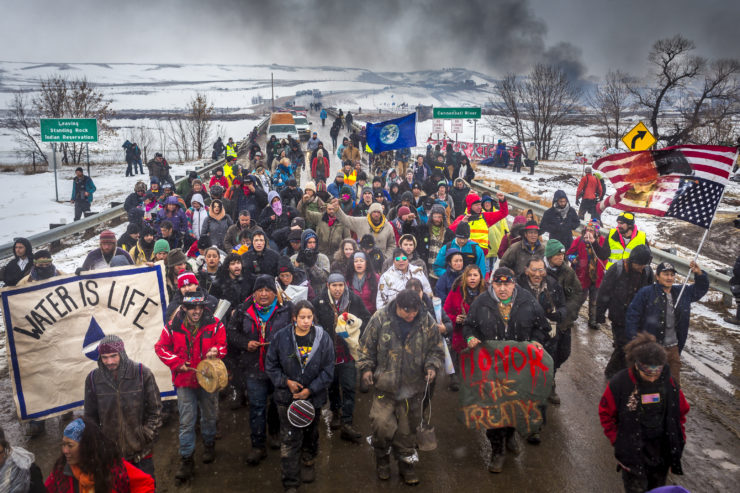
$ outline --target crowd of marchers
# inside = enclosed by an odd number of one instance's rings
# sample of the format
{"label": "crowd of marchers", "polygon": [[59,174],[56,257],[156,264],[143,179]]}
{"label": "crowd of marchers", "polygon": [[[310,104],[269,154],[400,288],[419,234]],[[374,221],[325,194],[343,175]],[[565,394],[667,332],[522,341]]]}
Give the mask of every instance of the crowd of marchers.
{"label": "crowd of marchers", "polygon": [[[485,341],[530,341],[545,348],[553,358],[555,373],[569,359],[572,333],[584,302],[587,328],[599,330],[609,317],[615,347],[604,372],[609,382],[600,401],[593,400],[628,492],[641,492],[665,484],[669,470],[680,475],[687,404],[680,387],[681,357],[689,332],[691,304],[708,292],[708,276],[692,262],[693,281],[682,292],[673,264],[661,263],[653,270],[649,240],[632,212],[623,212],[605,236],[595,206],[606,188],[588,169],[579,184],[575,209],[564,191],[555,192],[552,205],[539,219],[529,210],[507,222],[511,211],[503,194],[479,196],[471,187],[477,168],[462,154],[432,146],[413,158],[409,149],[369,154],[360,135],[341,113],[333,125],[350,133],[340,144],[334,134],[331,152],[314,132],[304,148],[298,140],[269,138],[264,148],[256,144],[256,128],[242,150],[231,140],[214,144],[214,160],[225,152],[227,161],[206,181],[193,172],[176,187],[165,158],[158,154],[148,165],[150,182],[138,181],[124,203],[130,224],[119,238],[109,229],[100,234],[99,247],[89,252],[77,272],[127,265],[162,265],[169,297],[166,323],[151,348],[171,371],[177,405],[163,405],[150,369],[128,358],[123,340],[111,335],[100,341],[98,368],[86,378],[84,416],[71,422],[64,431],[60,455],[45,483],[47,491],[153,491],[155,474],[152,450],[164,415],[179,419],[178,482],[193,477],[197,435],[202,441],[202,463],[216,461],[220,395],[199,386],[194,370],[203,359],[222,359],[229,371],[228,404],[233,410],[247,404],[251,444],[244,451],[244,462],[257,468],[271,450],[280,449],[282,484],[288,492],[316,479],[321,408],[327,408],[339,439],[363,444],[356,420],[369,424],[378,480],[388,480],[395,459],[401,479],[408,485],[419,484],[416,425],[444,369],[444,344],[448,345],[457,371],[460,353]],[[14,258],[4,269],[5,286],[25,285],[62,275],[48,250],[35,249],[26,239],[17,238]],[[8,478],[24,486],[10,491],[45,491],[29,453],[0,438],[0,486]],[[541,442],[540,432],[520,437],[513,427],[486,430],[491,446],[490,473],[502,472],[506,456]],[[93,184],[79,169],[72,194],[75,200],[92,199]],[[355,349],[338,330],[349,320],[361,320],[361,334]],[[370,416],[354,416],[357,391],[371,392]],[[300,427],[291,414],[308,408],[315,410]],[[455,372],[446,379],[447,391],[458,392],[460,383]],[[330,177],[330,162],[340,160],[342,170]],[[555,386],[548,400],[553,407],[561,403]],[[220,319],[214,312],[225,301],[229,307]],[[34,433],[43,432],[43,422],[33,422]],[[295,401],[311,404],[295,411]],[[437,297],[443,309],[434,311]]]}

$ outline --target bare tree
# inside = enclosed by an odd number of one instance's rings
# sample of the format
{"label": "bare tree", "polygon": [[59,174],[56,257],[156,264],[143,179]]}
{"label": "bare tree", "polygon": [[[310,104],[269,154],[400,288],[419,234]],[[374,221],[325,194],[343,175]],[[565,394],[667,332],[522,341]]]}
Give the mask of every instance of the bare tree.
{"label": "bare tree", "polygon": [[210,104],[206,95],[198,92],[189,103],[187,108],[188,110],[188,131],[192,145],[193,152],[198,159],[202,159],[211,134],[212,124],[212,118],[214,111],[214,105]]}
{"label": "bare tree", "polygon": [[[710,61],[705,58],[691,55],[696,44],[677,34],[673,38],[658,40],[653,46],[648,59],[654,67],[652,86],[643,87],[635,83],[629,85],[630,91],[636,98],[638,105],[648,110],[651,129],[655,137],[666,145],[675,145],[681,143],[719,143],[732,133],[732,119],[740,113],[740,85],[737,80],[740,75],[740,62],[736,59],[721,59]],[[677,112],[677,115],[669,115],[670,111]]]}
{"label": "bare tree", "polygon": [[155,140],[151,129],[143,125],[142,125],[134,129],[132,137],[139,147],[142,153],[143,161],[144,163],[148,162],[148,154],[150,149],[153,148]]}
{"label": "bare tree", "polygon": [[609,71],[606,76],[604,83],[599,85],[587,99],[589,104],[596,111],[598,123],[602,126],[605,132],[605,146],[610,147],[617,147],[623,131],[622,125],[625,114],[629,106],[629,92],[628,88],[629,76],[619,71]]}
{"label": "bare tree", "polygon": [[175,149],[177,156],[179,162],[189,161],[191,157],[190,142],[190,137],[188,129],[188,123],[181,118],[168,118],[165,130],[166,139]]}
{"label": "bare tree", "polygon": [[493,130],[507,138],[518,141],[524,141],[525,137],[522,118],[523,118],[522,111],[520,107],[520,83],[517,79],[516,74],[511,73],[506,75],[503,79],[496,84],[495,93],[500,101],[496,102],[491,102],[495,112],[494,116],[487,116],[486,119],[488,124]]}
{"label": "bare tree", "polygon": [[8,123],[10,129],[15,135],[15,139],[19,146],[22,154],[37,153],[48,167],[49,161],[46,151],[41,146],[39,131],[39,119],[31,114],[32,111],[30,102],[26,94],[22,91],[17,91],[14,95],[10,105]]}
{"label": "bare tree", "polygon": [[528,79],[519,86],[522,112],[530,125],[529,135],[535,144],[539,159],[545,160],[557,157],[562,141],[562,134],[567,123],[581,96],[581,90],[572,83],[561,69],[550,65],[537,64],[529,75]]}

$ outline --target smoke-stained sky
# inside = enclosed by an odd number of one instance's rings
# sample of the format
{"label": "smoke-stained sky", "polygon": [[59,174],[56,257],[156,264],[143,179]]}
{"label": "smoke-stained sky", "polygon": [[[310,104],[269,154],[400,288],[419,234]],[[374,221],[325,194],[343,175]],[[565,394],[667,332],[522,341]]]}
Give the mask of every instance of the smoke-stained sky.
{"label": "smoke-stained sky", "polygon": [[6,1],[0,19],[0,60],[46,62],[119,62],[329,65],[400,71],[447,67],[464,67],[497,76],[510,71],[523,73],[540,60],[560,65],[574,77],[599,76],[613,67],[639,74],[646,69],[645,57],[654,40],[680,33],[696,42],[697,53],[715,57],[740,56],[740,3],[736,0],[399,0],[130,0]]}

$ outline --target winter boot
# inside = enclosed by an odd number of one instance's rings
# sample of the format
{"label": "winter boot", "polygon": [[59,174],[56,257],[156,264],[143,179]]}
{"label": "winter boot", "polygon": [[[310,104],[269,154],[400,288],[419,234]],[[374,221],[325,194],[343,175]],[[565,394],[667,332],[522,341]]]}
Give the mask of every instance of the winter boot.
{"label": "winter boot", "polygon": [[193,477],[194,464],[194,460],[192,455],[186,457],[181,455],[179,466],[175,474],[175,479],[179,482],[183,482],[187,481]]}
{"label": "winter boot", "polygon": [[340,435],[341,439],[355,443],[360,443],[361,434],[353,428],[351,424],[341,424],[341,431]]}
{"label": "winter boot", "polygon": [[259,464],[263,460],[267,457],[266,448],[259,448],[253,447],[247,455],[246,460],[245,458],[247,464],[255,466]]}
{"label": "winter boot", "polygon": [[505,456],[503,450],[493,450],[491,456],[490,463],[487,470],[491,473],[502,473],[505,460]]}
{"label": "winter boot", "polygon": [[390,459],[390,455],[386,454],[381,456],[376,451],[376,469],[377,475],[380,480],[387,480],[391,477]]}
{"label": "winter boot", "polygon": [[330,429],[335,430],[340,429],[341,425],[341,412],[338,410],[332,412],[332,418],[330,422]]}
{"label": "winter boot", "polygon": [[303,483],[311,483],[315,481],[316,476],[314,464],[315,464],[314,458],[309,460],[303,460],[301,467],[301,479]]}
{"label": "winter boot", "polygon": [[215,442],[210,444],[204,444],[204,453],[202,459],[202,463],[209,464],[215,461]]}
{"label": "winter boot", "polygon": [[515,455],[519,455],[522,451],[521,443],[518,434],[515,430],[510,436],[506,438],[506,449],[510,452]]}
{"label": "winter boot", "polygon": [[528,435],[526,441],[530,444],[534,445],[538,445],[541,443],[541,439],[540,434],[539,432],[535,433],[532,433]]}
{"label": "winter boot", "polygon": [[554,383],[550,396],[548,397],[548,401],[554,405],[560,405],[561,401],[561,400],[559,396],[556,391],[556,386]]}
{"label": "winter boot", "polygon": [[398,463],[399,473],[405,484],[414,486],[419,484],[420,480],[414,469],[414,465],[400,460]]}
{"label": "winter boot", "polygon": [[599,325],[596,319],[596,300],[589,300],[588,311],[588,325],[589,329],[599,330]]}
{"label": "winter boot", "polygon": [[281,441],[279,433],[275,433],[277,434],[269,434],[268,437],[268,442],[270,449],[275,450],[279,450],[281,447],[282,442]]}
{"label": "winter boot", "polygon": [[458,392],[460,388],[458,375],[454,373],[449,376],[449,380],[448,389],[453,392]]}

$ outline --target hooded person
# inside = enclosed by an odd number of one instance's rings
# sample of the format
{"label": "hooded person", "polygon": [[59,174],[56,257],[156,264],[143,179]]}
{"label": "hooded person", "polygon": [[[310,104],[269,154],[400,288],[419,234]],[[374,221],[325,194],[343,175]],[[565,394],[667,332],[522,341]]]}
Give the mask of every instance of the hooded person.
{"label": "hooded person", "polygon": [[464,268],[464,263],[463,256],[460,250],[456,248],[448,248],[445,254],[446,271],[438,280],[435,285],[434,290],[435,295],[442,300],[446,299],[454,283],[461,274]]}
{"label": "hooded person", "polygon": [[98,345],[98,368],[90,372],[85,380],[84,391],[84,416],[96,423],[106,435],[116,442],[124,458],[143,471],[154,477],[153,447],[161,421],[161,411],[162,407],[159,389],[152,371],[142,364],[129,360],[123,342],[117,335],[106,335]]}
{"label": "hooded person", "polygon": [[243,272],[250,291],[257,277],[263,274],[269,275],[273,277],[277,275],[277,269],[280,256],[275,250],[269,248],[268,243],[269,239],[263,230],[258,227],[252,232],[251,239],[251,245],[247,252],[242,255],[243,264],[244,264]]}
{"label": "hooded person", "polygon": [[369,207],[367,216],[363,217],[352,217],[347,215],[339,208],[337,211],[337,216],[341,222],[355,232],[358,238],[362,238],[365,234],[371,234],[374,238],[376,246],[381,250],[385,257],[389,257],[396,245],[394,229],[388,222],[383,212],[383,206],[378,203],[374,203]]}
{"label": "hooded person", "polygon": [[284,206],[277,191],[270,191],[268,194],[268,205],[261,213],[257,222],[272,241],[277,231],[283,228],[289,228],[293,219],[299,216],[298,212],[295,208]]}
{"label": "hooded person", "polygon": [[207,218],[202,229],[201,235],[209,235],[212,244],[223,250],[224,239],[229,228],[233,223],[231,217],[227,215],[222,202],[219,200],[213,200],[210,207]]}
{"label": "hooded person", "polygon": [[188,226],[189,234],[196,240],[200,238],[205,223],[209,214],[208,210],[205,205],[205,204],[202,194],[194,194],[191,199],[191,206],[186,213],[188,220]]}
{"label": "hooded person", "polygon": [[458,215],[467,209],[466,204],[466,198],[471,191],[470,187],[467,184],[462,178],[456,178],[453,183],[449,194],[452,200],[454,209]]}
{"label": "hooded person", "polygon": [[482,202],[480,196],[473,192],[466,195],[464,199],[465,207],[465,213],[457,218],[449,227],[455,232],[458,225],[462,222],[467,222],[470,226],[470,239],[479,245],[486,255],[489,249],[489,228],[495,225],[500,221],[505,220],[508,215],[509,210],[505,195],[498,193],[497,198],[500,209],[496,211],[484,211]]}
{"label": "hooded person", "polygon": [[11,445],[7,439],[4,431],[0,426],[0,447],[2,450],[0,464],[0,488],[4,491],[11,492],[34,493],[47,493],[48,491],[44,484],[43,476],[39,467],[35,462],[35,455],[25,449],[15,445]]}
{"label": "hooded person", "polygon": [[173,228],[173,233],[180,238],[187,234],[188,228],[188,219],[184,211],[182,210],[181,205],[177,197],[173,196],[168,196],[164,202],[164,208],[157,213],[156,225],[161,232],[161,223],[166,220],[172,224]]}
{"label": "hooded person", "polygon": [[297,185],[297,180],[294,178],[289,178],[286,183],[286,187],[280,191],[280,197],[283,205],[289,207],[296,208],[298,203],[302,199],[303,193]]}
{"label": "hooded person", "polygon": [[267,194],[263,188],[261,180],[253,174],[249,174],[244,179],[234,178],[231,199],[234,202],[236,211],[248,210],[252,218],[259,218],[260,214],[267,204]]}
{"label": "hooded person", "polygon": [[117,239],[117,246],[122,248],[127,251],[130,251],[131,248],[136,245],[137,242],[140,237],[141,228],[137,223],[130,222],[127,227],[126,232]]}
{"label": "hooded person", "polygon": [[6,287],[18,285],[19,281],[28,275],[34,265],[34,256],[30,241],[25,238],[14,238],[13,259],[6,264],[3,274],[3,281]]}
{"label": "hooded person", "polygon": [[79,271],[84,271],[97,270],[110,267],[110,263],[115,256],[121,255],[127,259],[129,265],[133,265],[133,261],[128,252],[117,246],[115,234],[110,230],[105,230],[100,234],[99,241],[100,247],[89,252],[82,265]]}
{"label": "hooded person", "polygon": [[340,206],[345,214],[352,214],[354,201],[354,192],[351,186],[346,184],[341,187],[340,192],[339,200]]}
{"label": "hooded person", "polygon": [[53,263],[51,255],[48,250],[43,249],[35,252],[31,268],[28,274],[21,279],[16,285],[21,286],[25,285],[31,282],[44,280],[66,274],[58,269]]}
{"label": "hooded person", "polygon": [[573,242],[573,230],[579,229],[580,223],[577,211],[571,207],[565,191],[557,190],[554,195],[552,207],[545,211],[540,222],[540,228],[542,233],[549,232],[549,238],[559,240],[567,251]]}
{"label": "hooded person", "polygon": [[474,264],[478,266],[485,277],[487,272],[484,252],[477,243],[470,238],[471,234],[471,229],[469,223],[465,222],[461,222],[456,229],[454,239],[442,247],[439,251],[433,265],[433,269],[436,276],[441,278],[447,271],[446,256],[447,250],[454,248],[459,250],[463,257],[464,266]]}
{"label": "hooded person", "polygon": [[136,244],[132,247],[129,252],[134,264],[137,265],[144,265],[148,262],[154,262],[154,250],[156,239],[156,233],[152,227],[148,225],[145,225]]}
{"label": "hooded person", "polygon": [[317,291],[325,283],[330,271],[330,262],[328,257],[319,251],[318,244],[319,240],[316,232],[310,229],[303,230],[301,238],[301,249],[299,253],[291,257],[291,260],[295,266],[305,271],[312,287]]}

